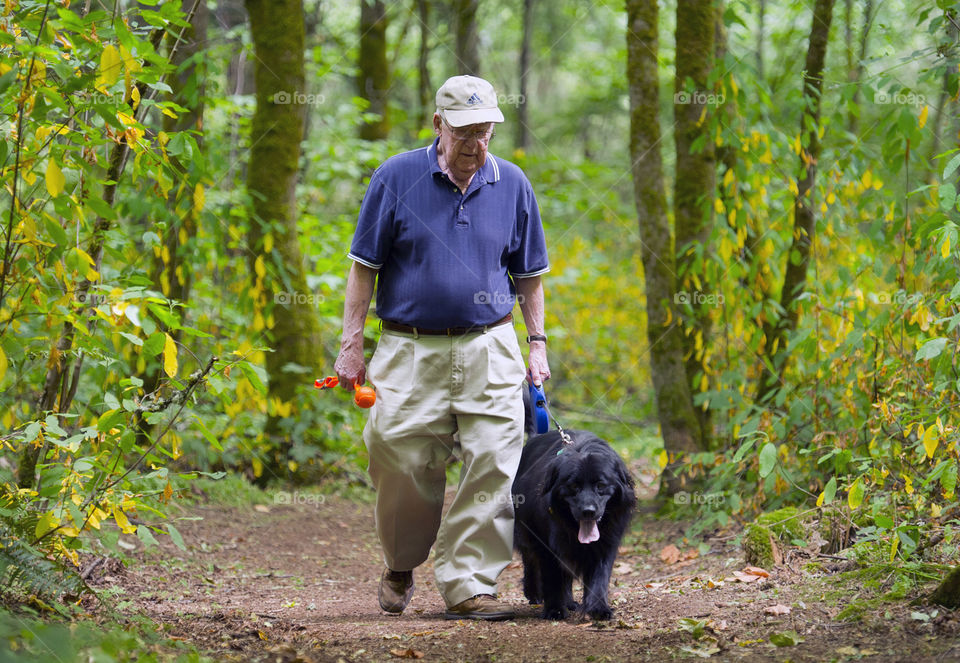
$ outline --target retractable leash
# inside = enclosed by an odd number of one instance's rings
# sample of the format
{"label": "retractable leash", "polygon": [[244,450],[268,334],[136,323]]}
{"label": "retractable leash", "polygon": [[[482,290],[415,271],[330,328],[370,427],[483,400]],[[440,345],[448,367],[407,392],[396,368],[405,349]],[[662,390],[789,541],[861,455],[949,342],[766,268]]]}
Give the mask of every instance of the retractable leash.
{"label": "retractable leash", "polygon": [[[376,393],[373,388],[365,386],[358,386],[354,385],[355,392],[354,397],[354,401],[356,405],[362,408],[370,408],[376,402]],[[321,390],[326,389],[331,389],[339,385],[339,379],[335,376],[330,376],[324,378],[315,380],[314,387]]]}
{"label": "retractable leash", "polygon": [[[569,434],[563,429],[556,417],[551,414],[548,409],[546,396],[542,386],[539,387],[531,383],[529,386],[531,405],[533,409],[534,419],[536,426],[536,433],[541,434],[546,433],[549,428],[549,420],[552,418],[562,439],[564,446],[572,445],[573,441]],[[561,448],[558,455],[563,449]]]}

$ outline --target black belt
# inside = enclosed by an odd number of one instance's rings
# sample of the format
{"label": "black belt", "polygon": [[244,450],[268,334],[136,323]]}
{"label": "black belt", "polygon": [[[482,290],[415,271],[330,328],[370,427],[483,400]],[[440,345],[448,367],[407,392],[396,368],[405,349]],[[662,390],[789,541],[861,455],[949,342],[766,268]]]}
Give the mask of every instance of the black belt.
{"label": "black belt", "polygon": [[453,327],[441,329],[428,329],[406,325],[388,321],[382,321],[382,330],[414,334],[414,336],[422,335],[441,336],[458,336],[473,333],[485,332],[491,328],[506,324],[512,321],[512,314],[508,313],[502,318],[490,324],[467,327]]}

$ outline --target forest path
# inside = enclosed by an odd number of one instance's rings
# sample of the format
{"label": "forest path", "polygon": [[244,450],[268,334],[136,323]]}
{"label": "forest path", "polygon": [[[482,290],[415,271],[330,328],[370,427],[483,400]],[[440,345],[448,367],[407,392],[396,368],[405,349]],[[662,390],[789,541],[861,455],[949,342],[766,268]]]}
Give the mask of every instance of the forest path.
{"label": "forest path", "polygon": [[[904,603],[890,603],[854,622],[836,621],[836,614],[861,591],[856,582],[841,583],[839,575],[801,570],[810,558],[799,557],[751,582],[731,580],[746,566],[730,536],[709,540],[709,550],[679,549],[680,557],[663,554],[665,546],[682,540],[682,524],[639,513],[621,551],[610,592],[615,618],[605,626],[574,620],[551,622],[538,619],[538,608],[525,603],[520,586],[522,570],[517,560],[500,577],[500,598],[516,606],[516,620],[496,623],[444,620],[444,606],[434,586],[430,561],[415,571],[416,593],[402,617],[383,614],[377,606],[377,584],[382,567],[370,505],[327,494],[276,493],[278,504],[237,507],[198,505],[186,507],[177,523],[188,551],[180,551],[165,536],[158,548],[131,553],[136,562],[123,569],[114,564],[96,578],[96,584],[122,586],[120,601],[166,625],[172,635],[194,642],[217,660],[292,662],[396,661],[405,658],[436,661],[659,661],[678,659],[828,661],[943,661],[960,659],[958,616],[945,614],[918,622]],[[803,642],[777,648],[770,639],[793,630]]]}

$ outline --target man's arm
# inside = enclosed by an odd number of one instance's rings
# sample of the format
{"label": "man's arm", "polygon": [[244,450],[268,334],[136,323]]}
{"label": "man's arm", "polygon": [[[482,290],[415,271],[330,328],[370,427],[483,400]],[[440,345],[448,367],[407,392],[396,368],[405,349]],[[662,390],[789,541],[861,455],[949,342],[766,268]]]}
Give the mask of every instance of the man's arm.
{"label": "man's arm", "polygon": [[[526,327],[528,335],[544,335],[544,294],[540,275],[531,277],[514,279],[517,290],[519,303]],[[529,343],[528,372],[528,379],[535,385],[539,386],[545,380],[550,378],[550,370],[548,365],[545,342],[536,340]]]}
{"label": "man's arm", "polygon": [[365,383],[364,337],[363,331],[378,271],[354,261],[347,280],[340,352],[334,367],[342,387],[348,390],[353,390],[354,386]]}

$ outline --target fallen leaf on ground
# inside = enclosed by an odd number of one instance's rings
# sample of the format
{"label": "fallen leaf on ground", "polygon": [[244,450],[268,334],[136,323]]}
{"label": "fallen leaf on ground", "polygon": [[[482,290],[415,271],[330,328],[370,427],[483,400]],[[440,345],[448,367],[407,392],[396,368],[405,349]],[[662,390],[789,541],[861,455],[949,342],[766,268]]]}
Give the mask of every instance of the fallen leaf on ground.
{"label": "fallen leaf on ground", "polygon": [[420,659],[424,657],[423,653],[408,647],[407,649],[391,649],[390,654],[398,658],[416,659]]}
{"label": "fallen leaf on ground", "polygon": [[749,574],[744,573],[737,570],[732,577],[725,578],[724,580],[728,582],[738,582],[736,581],[747,583],[755,582],[762,579],[762,577],[757,575]]}
{"label": "fallen leaf on ground", "polygon": [[630,573],[634,570],[632,566],[628,563],[624,562],[619,562],[615,567],[613,571],[616,574],[621,575]]}
{"label": "fallen leaf on ground", "polygon": [[254,510],[258,512],[265,513],[269,513],[270,511],[269,507],[268,507],[264,505],[257,504],[259,505],[254,505]]}
{"label": "fallen leaf on ground", "polygon": [[673,564],[681,559],[681,552],[674,544],[669,544],[661,550],[660,556],[661,560],[668,564]]}
{"label": "fallen leaf on ground", "polygon": [[785,615],[791,613],[791,607],[780,604],[768,607],[763,611],[767,614],[776,615]]}
{"label": "fallen leaf on ground", "polygon": [[766,578],[770,576],[769,572],[759,567],[753,566],[748,566],[743,569],[743,572],[748,574],[755,575]]}
{"label": "fallen leaf on ground", "polygon": [[804,641],[795,631],[788,631],[781,633],[775,633],[770,635],[769,641],[778,647],[794,646]]}

